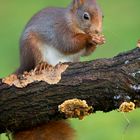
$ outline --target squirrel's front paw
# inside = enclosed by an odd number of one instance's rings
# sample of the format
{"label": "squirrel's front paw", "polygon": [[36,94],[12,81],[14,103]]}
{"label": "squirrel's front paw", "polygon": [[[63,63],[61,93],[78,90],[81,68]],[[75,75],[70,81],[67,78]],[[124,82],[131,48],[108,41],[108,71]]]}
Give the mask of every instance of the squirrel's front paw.
{"label": "squirrel's front paw", "polygon": [[85,116],[86,116],[92,113],[93,109],[91,106],[88,106],[85,100],[75,99],[70,99],[72,100],[67,100],[60,105],[59,104],[58,108],[60,112],[65,114],[66,118],[76,118],[83,119],[84,117]]}
{"label": "squirrel's front paw", "polygon": [[34,70],[35,73],[37,74],[41,74],[43,70],[45,70],[50,68],[53,67],[46,62],[42,62],[38,64]]}
{"label": "squirrel's front paw", "polygon": [[100,45],[104,44],[106,40],[105,39],[104,35],[103,35],[96,34],[92,35],[92,42],[96,44],[96,45]]}

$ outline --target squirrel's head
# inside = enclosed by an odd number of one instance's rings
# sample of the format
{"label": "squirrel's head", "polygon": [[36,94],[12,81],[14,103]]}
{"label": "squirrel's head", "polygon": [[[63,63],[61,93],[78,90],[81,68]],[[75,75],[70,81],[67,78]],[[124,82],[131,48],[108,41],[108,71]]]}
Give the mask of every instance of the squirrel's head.
{"label": "squirrel's head", "polygon": [[71,13],[71,15],[72,19],[71,19],[74,24],[76,28],[78,28],[79,31],[91,34],[97,34],[101,32],[102,30],[102,20],[103,16],[101,10],[96,2],[96,0],[73,0],[73,1],[70,7]]}

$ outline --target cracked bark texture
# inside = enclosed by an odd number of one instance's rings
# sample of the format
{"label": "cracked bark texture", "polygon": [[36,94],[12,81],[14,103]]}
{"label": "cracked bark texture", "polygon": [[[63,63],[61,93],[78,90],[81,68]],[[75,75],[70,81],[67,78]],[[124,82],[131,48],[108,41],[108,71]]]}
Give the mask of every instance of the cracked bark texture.
{"label": "cracked bark texture", "polygon": [[120,54],[114,58],[106,59],[100,59],[92,61],[86,62],[72,63],[68,63],[68,68],[63,72],[61,76],[61,80],[56,84],[49,84],[46,82],[40,81],[35,81],[31,83],[25,87],[19,88],[14,85],[10,86],[2,82],[2,78],[0,81],[0,133],[5,132],[8,130],[13,131],[17,131],[26,129],[51,120],[61,119],[65,119],[65,116],[58,111],[58,106],[66,100],[76,98],[86,100],[89,106],[91,106],[94,108],[93,112],[100,111],[107,112],[119,108],[120,104],[125,101],[131,101],[135,103],[137,107],[140,107],[140,48],[137,48],[130,51]]}

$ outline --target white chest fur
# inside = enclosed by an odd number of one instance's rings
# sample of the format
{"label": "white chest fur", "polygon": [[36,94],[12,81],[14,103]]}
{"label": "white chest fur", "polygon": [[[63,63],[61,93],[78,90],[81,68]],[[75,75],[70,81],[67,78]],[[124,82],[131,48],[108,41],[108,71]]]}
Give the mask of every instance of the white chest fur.
{"label": "white chest fur", "polygon": [[86,49],[84,49],[77,53],[72,55],[65,55],[60,52],[55,48],[51,46],[45,45],[44,44],[42,52],[43,54],[43,61],[44,61],[54,66],[60,62],[76,62],[80,60],[80,57],[83,53],[84,55],[85,50]]}

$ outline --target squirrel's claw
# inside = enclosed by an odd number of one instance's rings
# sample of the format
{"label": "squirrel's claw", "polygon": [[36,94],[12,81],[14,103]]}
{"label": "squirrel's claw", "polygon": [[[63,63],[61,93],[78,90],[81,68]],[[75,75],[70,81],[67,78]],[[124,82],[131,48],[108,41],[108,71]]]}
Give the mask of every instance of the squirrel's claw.
{"label": "squirrel's claw", "polygon": [[105,43],[106,41],[104,35],[100,35],[96,34],[92,36],[92,41],[97,45],[101,45]]}
{"label": "squirrel's claw", "polygon": [[34,70],[35,73],[37,74],[41,74],[43,70],[50,69],[48,68],[53,67],[46,62],[42,62],[38,64]]}

